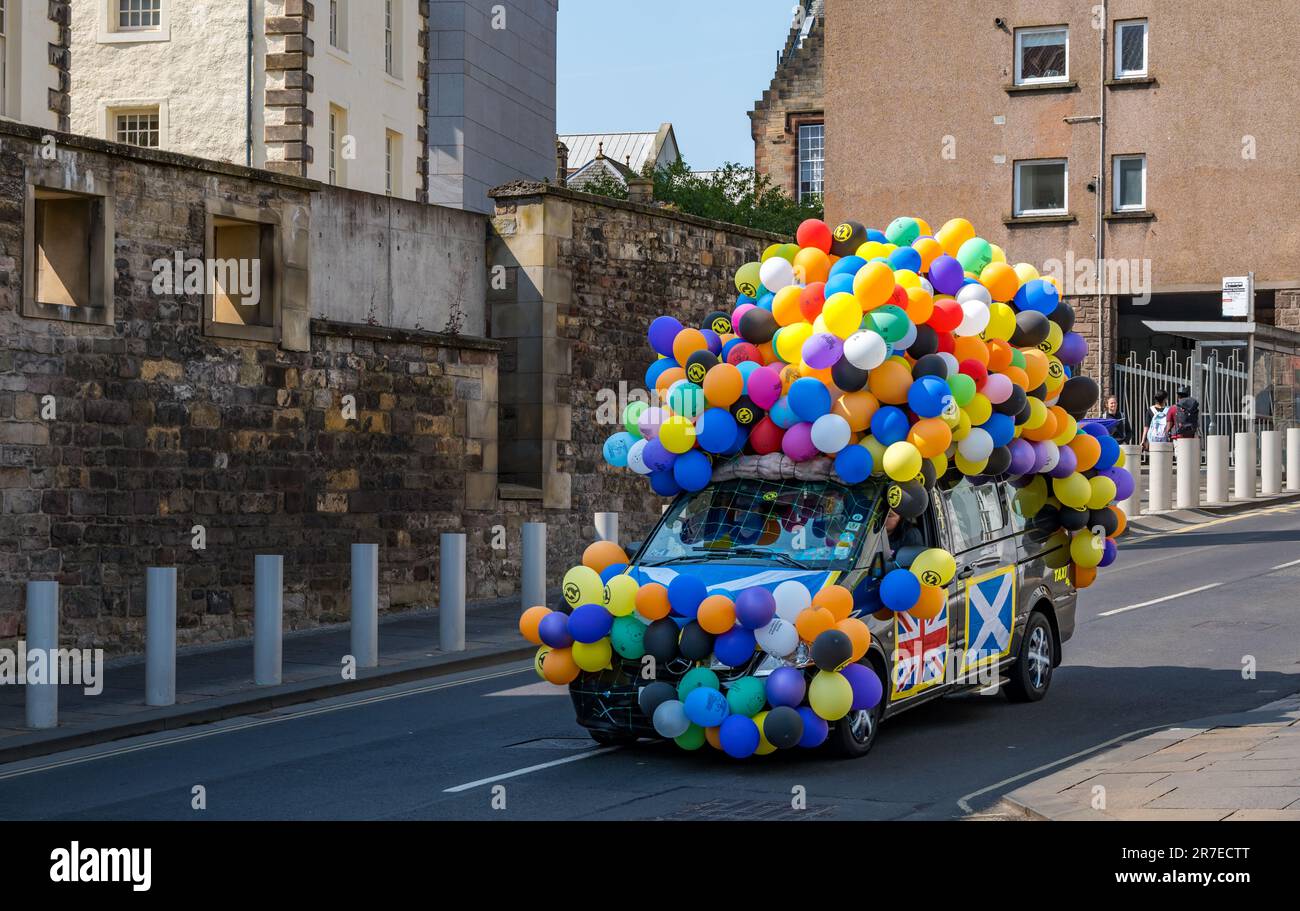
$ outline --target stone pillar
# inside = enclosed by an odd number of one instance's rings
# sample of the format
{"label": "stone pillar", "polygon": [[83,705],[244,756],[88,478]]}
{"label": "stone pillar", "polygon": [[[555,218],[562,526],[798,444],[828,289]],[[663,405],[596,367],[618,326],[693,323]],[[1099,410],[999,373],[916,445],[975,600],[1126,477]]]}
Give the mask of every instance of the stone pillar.
{"label": "stone pillar", "polygon": [[266,0],[263,26],[266,42],[264,112],[264,140],[267,160],[262,164],[266,169],[295,176],[307,176],[307,166],[313,159],[313,151],[307,140],[307,130],[313,120],[307,97],[314,89],[306,61],[314,54],[314,45],[308,34],[308,23],[314,15],[314,6],[307,0]]}
{"label": "stone pillar", "polygon": [[628,197],[630,202],[646,205],[654,205],[654,186],[652,178],[644,177],[636,177],[628,179]]}

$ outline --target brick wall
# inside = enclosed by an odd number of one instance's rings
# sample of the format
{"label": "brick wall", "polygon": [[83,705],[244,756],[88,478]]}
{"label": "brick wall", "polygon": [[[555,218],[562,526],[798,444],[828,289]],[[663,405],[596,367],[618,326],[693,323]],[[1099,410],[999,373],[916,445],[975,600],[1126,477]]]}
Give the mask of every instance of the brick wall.
{"label": "brick wall", "polygon": [[792,29],[772,83],[759,100],[750,114],[752,135],[754,142],[756,171],[771,178],[774,184],[792,197],[796,197],[798,188],[798,145],[799,125],[824,122],[824,89],[823,70],[825,21],[820,0],[808,0],[804,6],[817,18],[802,45],[798,45],[799,27]]}

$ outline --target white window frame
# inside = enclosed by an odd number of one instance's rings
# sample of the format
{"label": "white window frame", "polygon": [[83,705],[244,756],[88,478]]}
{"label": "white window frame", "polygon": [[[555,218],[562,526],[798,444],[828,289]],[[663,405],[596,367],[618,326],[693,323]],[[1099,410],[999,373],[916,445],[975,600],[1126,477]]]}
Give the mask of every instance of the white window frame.
{"label": "white window frame", "polygon": [[[156,107],[142,107],[140,108],[119,108],[114,110],[112,116],[112,133],[110,137],[112,141],[140,148],[162,149],[162,122],[161,111]],[[131,142],[121,139],[121,118],[134,116],[136,117],[151,116],[157,120],[158,143],[154,146],[150,146]]]}
{"label": "white window frame", "polygon": [[98,14],[97,42],[102,44],[125,43],[164,42],[171,40],[170,19],[171,0],[160,0],[160,23],[158,27],[140,28],[120,28],[118,24],[119,0],[97,0]]}
{"label": "white window frame", "polygon": [[[1113,209],[1114,213],[1135,212],[1147,212],[1147,159],[1145,154],[1115,155],[1112,160]],[[1126,161],[1138,161],[1141,165],[1141,202],[1137,205],[1121,205],[1120,163]]]}
{"label": "white window frame", "polygon": [[343,154],[344,139],[349,135],[348,128],[349,110],[341,105],[330,102],[327,109],[327,182],[334,186],[347,186],[348,173],[347,162]]}
{"label": "white window frame", "polygon": [[[1015,161],[1013,179],[1013,217],[1029,217],[1067,215],[1069,211],[1069,179],[1068,158],[1051,158],[1047,159],[1028,159]],[[1023,209],[1021,202],[1021,191],[1022,187],[1021,170],[1023,166],[1037,166],[1059,164],[1063,166],[1063,200],[1062,207],[1058,209]]]}
{"label": "white window frame", "polygon": [[329,49],[337,54],[347,55],[349,50],[350,16],[350,0],[326,0],[328,6],[326,14],[328,19],[327,28]]}
{"label": "white window frame", "polygon": [[[1014,85],[1051,85],[1069,82],[1070,39],[1068,24],[1041,27],[1017,28],[1014,33]],[[1022,73],[1023,51],[1023,39],[1029,35],[1063,32],[1065,40],[1065,65],[1063,75],[1058,77],[1024,77]]]}
{"label": "white window frame", "polygon": [[[159,149],[168,149],[170,143],[169,104],[167,99],[159,98],[113,98],[101,100],[98,107],[98,121],[100,125],[101,135],[106,141],[117,142],[116,120],[119,114],[146,112],[156,112],[159,120]],[[147,148],[134,146],[132,148]]]}
{"label": "white window frame", "polygon": [[803,135],[805,129],[820,127],[822,131],[821,162],[822,166],[822,190],[820,194],[810,191],[812,195],[824,195],[825,185],[825,121],[817,122],[802,123],[798,125],[796,135],[796,158],[795,190],[796,202],[802,202],[805,195],[803,187],[804,141]]}
{"label": "white window frame", "polygon": [[[1117,20],[1114,24],[1114,48],[1113,75],[1116,80],[1148,77],[1149,71],[1149,19],[1129,19],[1127,20]],[[1121,31],[1125,26],[1142,25],[1142,45],[1143,61],[1141,70],[1124,70],[1122,64],[1122,54]]]}

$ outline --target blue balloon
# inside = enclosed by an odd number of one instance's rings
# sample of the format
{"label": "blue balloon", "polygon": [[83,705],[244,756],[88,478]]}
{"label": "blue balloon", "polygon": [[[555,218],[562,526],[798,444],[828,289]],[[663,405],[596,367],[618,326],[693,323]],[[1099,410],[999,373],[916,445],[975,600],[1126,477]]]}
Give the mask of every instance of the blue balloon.
{"label": "blue balloon", "polygon": [[540,621],[538,629],[539,637],[544,644],[556,649],[567,648],[573,644],[574,640],[568,629],[569,615],[559,611],[553,611]]}
{"label": "blue balloon", "polygon": [[887,236],[879,230],[875,229],[867,229],[866,234],[867,241],[875,241],[881,243],[889,243]]}
{"label": "blue balloon", "polygon": [[1012,416],[994,412],[981,427],[991,436],[994,447],[1001,447],[1009,445],[1015,435],[1015,422]]}
{"label": "blue balloon", "polygon": [[770,292],[766,292],[758,299],[757,306],[770,312],[772,311],[774,302],[774,294]]}
{"label": "blue balloon", "polygon": [[722,348],[722,344],[721,337],[714,331],[708,328],[704,328],[699,330],[704,338],[709,351],[715,355],[719,354]]}
{"label": "blue balloon", "polygon": [[942,413],[947,402],[952,396],[952,390],[945,381],[936,376],[924,376],[912,383],[908,390],[908,405],[915,414],[923,418],[937,418]]}
{"label": "blue balloon", "polygon": [[834,277],[838,275],[846,273],[851,276],[856,274],[866,263],[865,259],[856,255],[852,255],[841,258],[830,269],[829,276]]}
{"label": "blue balloon", "polygon": [[668,595],[672,611],[683,617],[695,618],[700,604],[707,596],[707,588],[704,582],[695,576],[687,574],[679,574],[668,584]]}
{"label": "blue balloon", "polygon": [[729,667],[736,668],[745,665],[754,655],[756,640],[754,632],[743,627],[737,627],[717,637],[714,642],[714,657],[721,663]]}
{"label": "blue balloon", "polygon": [[922,260],[921,253],[909,246],[895,249],[888,257],[888,263],[893,270],[910,270],[917,273],[921,271]]}
{"label": "blue balloon", "polygon": [[732,447],[735,441],[738,425],[729,410],[721,408],[708,408],[696,422],[696,441],[701,449],[710,453],[723,453]]}
{"label": "blue balloon", "polygon": [[692,722],[702,727],[718,727],[730,713],[728,701],[721,692],[710,687],[698,687],[688,694],[684,702],[685,714]]}
{"label": "blue balloon", "polygon": [[893,570],[886,574],[880,585],[880,592],[883,603],[893,611],[904,611],[914,606],[920,598],[921,590],[920,580],[908,570],[900,568]]}
{"label": "blue balloon", "polygon": [[849,445],[839,452],[836,456],[834,465],[835,471],[844,482],[851,485],[862,483],[870,476],[873,469],[873,459],[869,450],[859,445]]}
{"label": "blue balloon", "polygon": [[743,383],[747,385],[750,375],[755,371],[759,369],[762,365],[753,361],[743,361],[739,364],[735,365],[742,376]]}
{"label": "blue balloon", "polygon": [[626,572],[628,568],[627,564],[619,563],[612,564],[599,574],[603,583],[607,584],[613,578]]}
{"label": "blue balloon", "polygon": [[844,272],[837,274],[832,274],[826,284],[825,291],[825,295],[827,299],[838,293],[852,293],[855,275],[849,273]]}
{"label": "blue balloon", "polygon": [[712,463],[708,456],[699,450],[691,450],[677,457],[673,467],[673,477],[677,484],[686,491],[694,492],[704,489],[710,481],[712,476]]}
{"label": "blue balloon", "polygon": [[585,604],[576,608],[569,618],[569,632],[575,641],[583,643],[594,643],[608,635],[612,626],[614,617],[600,604]]}
{"label": "blue balloon", "polygon": [[723,751],[733,758],[743,759],[753,755],[760,745],[760,733],[756,724],[749,718],[742,715],[731,714],[722,722],[719,732],[719,741]]}
{"label": "blue balloon", "polygon": [[768,677],[765,686],[768,703],[773,707],[784,706],[797,707],[803,700],[808,690],[803,671],[792,667],[776,668]]}
{"label": "blue balloon", "polygon": [[735,304],[733,310],[745,304],[755,305],[757,303],[756,298],[749,297],[743,294],[739,294]]}
{"label": "blue balloon", "polygon": [[739,454],[744,448],[748,441],[748,431],[737,425],[737,430],[733,444],[727,450],[719,454],[723,456],[730,456]]}
{"label": "blue balloon", "polygon": [[769,412],[768,416],[779,428],[788,429],[801,421],[790,405],[787,396],[782,396]]}
{"label": "blue balloon", "polygon": [[1101,448],[1101,453],[1095,468],[1099,470],[1108,470],[1114,467],[1121,454],[1120,444],[1112,437],[1108,435],[1097,437]]}
{"label": "blue balloon", "polygon": [[870,426],[871,433],[882,445],[887,446],[905,440],[910,430],[910,424],[905,413],[901,409],[894,406],[883,406],[876,411],[872,418]]}
{"label": "blue balloon", "polygon": [[798,745],[803,748],[816,748],[826,741],[829,733],[829,723],[816,714],[810,706],[802,706],[797,709],[804,723],[803,734]]}
{"label": "blue balloon", "polygon": [[655,472],[670,472],[677,457],[676,455],[668,451],[658,439],[648,440],[643,452],[643,459],[648,467]]}
{"label": "blue balloon", "polygon": [[1059,304],[1059,295],[1054,285],[1044,279],[1035,279],[1024,284],[1018,291],[1013,300],[1014,305],[1018,311],[1035,311],[1049,317],[1057,308]]}
{"label": "blue balloon", "polygon": [[680,366],[672,357],[666,357],[656,360],[647,370],[645,376],[645,384],[647,389],[655,389],[658,378],[667,370]]}
{"label": "blue balloon", "polygon": [[610,436],[606,441],[603,447],[603,457],[610,466],[622,468],[627,467],[628,461],[628,452],[632,445],[636,442],[637,438],[627,431],[621,431]]}
{"label": "blue balloon", "polygon": [[673,352],[673,343],[678,334],[682,331],[683,326],[679,320],[670,316],[661,316],[653,321],[648,332],[648,337],[652,348],[661,355],[672,356]]}
{"label": "blue balloon", "polygon": [[806,377],[796,380],[790,387],[788,393],[789,405],[802,421],[814,422],[819,418],[830,413],[832,402],[829,390],[823,383],[813,377]]}
{"label": "blue balloon", "polygon": [[675,496],[681,492],[681,488],[676,482],[671,470],[665,471],[654,471],[648,476],[652,489],[657,495],[667,497]]}

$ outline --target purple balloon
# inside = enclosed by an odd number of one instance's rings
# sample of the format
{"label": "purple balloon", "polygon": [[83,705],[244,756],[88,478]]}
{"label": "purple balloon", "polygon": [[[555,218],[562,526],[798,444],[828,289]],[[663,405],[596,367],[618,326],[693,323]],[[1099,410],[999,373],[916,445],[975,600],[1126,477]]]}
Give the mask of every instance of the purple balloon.
{"label": "purple balloon", "polygon": [[1118,549],[1116,543],[1112,540],[1108,538],[1103,541],[1103,555],[1098,565],[1099,567],[1104,568],[1114,563],[1117,557]]}
{"label": "purple balloon", "polygon": [[1076,365],[1082,363],[1088,352],[1088,346],[1086,340],[1079,334],[1072,331],[1064,335],[1060,346],[1057,352],[1057,356],[1065,365]]}
{"label": "purple balloon", "polygon": [[1050,455],[1050,449],[1041,442],[1030,443],[1034,450],[1034,460],[1030,474],[1038,474],[1042,473]]}
{"label": "purple balloon", "polygon": [[1034,465],[1035,453],[1033,446],[1029,441],[1022,439],[1014,439],[1008,446],[1012,455],[1011,463],[1008,469],[1009,474],[1021,476],[1029,474]]}
{"label": "purple balloon", "polygon": [[1134,479],[1129,471],[1124,468],[1110,468],[1098,472],[1098,476],[1107,477],[1115,483],[1117,492],[1115,497],[1116,501],[1124,501],[1131,497],[1135,489]]}
{"label": "purple balloon", "polygon": [[735,601],[736,618],[745,629],[756,630],[767,626],[776,614],[776,603],[772,592],[765,588],[755,586],[742,591]]}
{"label": "purple balloon", "polygon": [[649,341],[652,347],[658,354],[669,357],[673,356],[673,343],[676,337],[683,329],[681,322],[670,316],[661,316],[652,322],[648,334]]}
{"label": "purple balloon", "polygon": [[962,286],[965,278],[963,267],[957,259],[946,254],[942,254],[933,261],[928,272],[929,280],[937,293],[955,295]]}
{"label": "purple balloon", "polygon": [[1078,463],[1077,456],[1073,450],[1068,446],[1062,446],[1058,447],[1059,459],[1057,466],[1051,471],[1051,477],[1061,479],[1068,477],[1076,472]]}
{"label": "purple balloon", "polygon": [[798,745],[803,748],[816,748],[826,741],[829,733],[829,723],[816,714],[810,706],[802,706],[797,709],[803,721],[803,734]]}
{"label": "purple balloon", "polygon": [[539,637],[543,643],[553,648],[560,649],[569,647],[575,642],[568,629],[569,615],[559,611],[553,611],[542,619],[539,624],[538,631]]}
{"label": "purple balloon", "polygon": [[773,707],[783,706],[798,707],[803,700],[806,693],[806,683],[802,671],[792,667],[782,667],[773,671],[766,680],[766,693],[769,704]]}
{"label": "purple balloon", "polygon": [[818,451],[811,438],[812,422],[800,422],[789,428],[782,439],[782,449],[784,453],[796,462],[802,462],[810,460],[817,455]]}
{"label": "purple balloon", "polygon": [[723,346],[721,338],[715,331],[706,328],[700,330],[705,339],[708,350],[716,356],[720,354]]}
{"label": "purple balloon", "polygon": [[868,710],[873,708],[882,700],[883,692],[882,684],[876,673],[866,666],[859,664],[850,664],[840,671],[849,682],[852,688],[853,696],[851,711]]}
{"label": "purple balloon", "polygon": [[803,346],[802,353],[804,360],[812,367],[816,369],[824,369],[832,366],[839,361],[843,353],[843,340],[830,333],[821,333],[810,336]]}
{"label": "purple balloon", "polygon": [[646,465],[654,471],[666,471],[671,469],[676,459],[675,455],[666,449],[658,439],[650,439],[643,451],[643,459]]}

